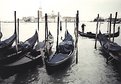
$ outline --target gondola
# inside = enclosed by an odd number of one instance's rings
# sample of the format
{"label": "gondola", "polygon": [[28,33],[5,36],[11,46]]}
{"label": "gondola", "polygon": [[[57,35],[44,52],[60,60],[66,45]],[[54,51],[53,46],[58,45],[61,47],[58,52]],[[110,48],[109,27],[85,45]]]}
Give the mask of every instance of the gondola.
{"label": "gondola", "polygon": [[0,32],[0,40],[2,37],[2,32]]}
{"label": "gondola", "polygon": [[23,53],[24,54],[32,50],[35,44],[38,39],[38,35],[37,30],[34,35],[32,37],[28,39],[24,42],[22,43],[21,41],[18,45],[18,49],[16,49],[16,45],[8,49],[8,51],[3,53],[2,54],[0,58],[0,65],[8,64],[13,62],[23,57]]}
{"label": "gondola", "polygon": [[[84,33],[80,31],[78,31],[79,35],[84,37],[93,38],[95,39],[96,35],[95,33],[89,32]],[[114,37],[118,37],[120,33],[120,28],[118,28],[118,30],[115,34],[114,32]],[[105,33],[104,33],[106,37],[109,37],[109,34]],[[110,34],[110,37],[113,37],[113,34]]]}
{"label": "gondola", "polygon": [[7,39],[3,40],[5,41],[0,41],[0,53],[5,51],[9,48],[11,47],[15,40],[17,36],[16,33],[16,28],[14,34]]}
{"label": "gondola", "polygon": [[40,51],[36,49],[32,49],[31,51],[23,54],[22,57],[21,59],[20,57],[20,59],[8,64],[5,64],[0,66],[0,71],[3,73],[0,73],[0,74],[4,74],[3,75],[8,72],[15,72],[22,71],[35,67],[37,65],[43,66],[43,63],[41,53]]}
{"label": "gondola", "polygon": [[50,74],[54,72],[64,68],[70,64],[71,63],[74,56],[74,41],[72,37],[68,31],[65,32],[65,37],[63,41],[59,44],[57,49],[55,53],[50,56],[49,55],[46,59],[45,57],[45,62],[47,73]]}
{"label": "gondola", "polygon": [[[45,48],[44,46],[43,48],[43,44],[42,46],[43,43],[44,45],[45,46],[45,43],[44,41],[41,43],[42,42],[37,43],[35,47],[33,48],[35,49],[31,49],[29,52],[22,54],[21,58],[20,58],[17,60],[11,63],[2,65],[0,67],[2,68],[0,68],[2,71],[2,72],[6,73],[4,72],[15,71],[20,71],[31,68],[35,67],[37,65],[43,66],[43,62],[42,57],[43,56],[45,52],[43,51]],[[48,36],[49,40],[47,41],[51,42],[48,44],[53,43],[53,37],[51,33],[49,33]]]}
{"label": "gondola", "polygon": [[107,54],[112,57],[112,58],[121,62],[121,46],[114,42],[111,42],[106,36],[106,35],[100,33],[102,32],[99,32],[98,37],[98,39],[102,47],[102,48],[106,53]]}

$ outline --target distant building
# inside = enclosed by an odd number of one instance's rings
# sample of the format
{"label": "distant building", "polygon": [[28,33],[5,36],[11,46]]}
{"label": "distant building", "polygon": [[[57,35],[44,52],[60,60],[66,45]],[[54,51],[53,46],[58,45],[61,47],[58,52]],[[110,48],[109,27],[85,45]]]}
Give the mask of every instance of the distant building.
{"label": "distant building", "polygon": [[[38,22],[38,17],[29,16],[27,17],[23,17],[21,21],[22,22]],[[57,14],[54,14],[54,11],[52,11],[51,14],[46,15],[49,16],[47,18],[49,23],[50,22],[57,22]],[[66,19],[67,21],[68,22],[74,22],[76,19],[76,17],[72,17],[66,16],[62,17],[60,16],[61,21],[64,21],[64,23]],[[39,21],[41,22],[45,22],[45,16],[42,15],[43,11],[42,13],[42,8],[40,6],[39,11]]]}
{"label": "distant building", "polygon": [[21,21],[24,22],[35,22],[35,17],[33,16],[29,16],[27,17],[23,17]]}
{"label": "distant building", "polygon": [[[117,18],[116,23],[121,23],[121,18]],[[105,20],[106,22],[110,22],[110,18],[106,18]],[[115,17],[114,19],[113,17],[111,22],[114,23]]]}
{"label": "distant building", "polygon": [[67,16],[63,17],[62,16],[62,21],[68,20],[66,21],[68,22],[74,22],[76,19],[76,17],[72,17]]}
{"label": "distant building", "polygon": [[[52,13],[47,15],[48,22],[56,22],[57,20],[57,14],[56,16],[52,10]],[[42,17],[42,22],[45,22],[45,16]]]}

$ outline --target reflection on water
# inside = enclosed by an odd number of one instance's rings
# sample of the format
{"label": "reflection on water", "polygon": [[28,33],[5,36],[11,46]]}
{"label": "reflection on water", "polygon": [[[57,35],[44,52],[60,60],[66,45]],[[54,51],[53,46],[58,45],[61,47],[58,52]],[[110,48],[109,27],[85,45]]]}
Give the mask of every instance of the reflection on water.
{"label": "reflection on water", "polygon": [[[46,73],[45,66],[41,67],[37,66],[36,68],[30,69],[26,71],[16,73],[13,75],[9,77],[2,79],[0,77],[0,84],[121,84],[121,65],[115,61],[112,63],[107,64],[106,61],[106,56],[101,50],[99,42],[97,45],[97,50],[94,49],[94,39],[90,39],[83,37],[79,37],[78,43],[79,55],[79,60],[78,64],[73,63],[69,68],[68,66],[65,70],[61,70],[51,75],[49,75]],[[21,23],[20,30],[20,40],[22,41],[24,40],[34,33],[35,29],[37,28],[35,23],[26,23],[28,24]],[[8,26],[12,28],[12,24],[4,24],[6,23],[2,24],[3,29],[2,27],[3,35],[4,33],[3,39],[9,37],[10,34],[12,34],[12,31]],[[56,43],[56,31],[57,25],[54,23],[50,23],[49,25],[49,29],[52,33],[54,35],[55,41]],[[95,32],[95,23],[85,23],[86,25],[86,27],[85,31],[91,31]],[[40,41],[44,39],[44,24],[42,23],[40,27],[40,31],[39,35]],[[69,31],[73,36],[73,31],[74,25],[73,23],[69,23],[68,26]],[[105,24],[102,24],[101,29],[104,31],[102,32],[106,32],[106,29],[107,23],[103,23]],[[120,40],[121,42],[121,35],[114,40],[121,45]],[[10,32],[6,34],[6,30],[7,32],[9,30]],[[62,35],[65,33],[61,33]],[[120,25],[119,23],[118,26]],[[24,35],[25,37],[22,36]],[[54,46],[56,45],[55,43]],[[64,24],[63,25],[64,27]],[[63,30],[64,32],[64,29]]]}
{"label": "reflection on water", "polygon": [[37,83],[35,82],[38,81],[38,74],[39,76],[38,70],[38,66],[37,68],[31,69],[27,71],[23,72],[25,71],[18,73],[17,74],[15,78],[14,84],[28,84],[33,82]]}

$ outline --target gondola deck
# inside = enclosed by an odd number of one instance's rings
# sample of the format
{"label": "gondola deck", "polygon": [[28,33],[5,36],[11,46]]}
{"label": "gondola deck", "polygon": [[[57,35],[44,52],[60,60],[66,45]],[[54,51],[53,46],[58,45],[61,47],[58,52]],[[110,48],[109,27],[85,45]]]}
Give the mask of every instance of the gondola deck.
{"label": "gondola deck", "polygon": [[21,58],[22,58],[25,53],[26,55],[26,53],[31,51],[31,50],[34,46],[38,38],[38,35],[36,31],[35,34],[24,42],[25,43],[18,44],[18,51],[16,50],[16,46],[12,47],[13,48],[7,49],[9,50],[1,55],[3,55],[1,59],[0,60],[0,65],[8,64],[20,59]]}
{"label": "gondola deck", "polygon": [[[26,55],[28,54],[25,55],[20,59],[19,60],[14,62],[10,64],[5,65],[4,67],[8,67],[15,66],[13,67],[17,66],[21,66],[20,65],[28,63],[35,60],[39,58],[41,58],[41,56],[39,55],[35,57],[33,57],[30,55]],[[41,61],[40,60],[40,62],[41,62]]]}
{"label": "gondola deck", "polygon": [[62,69],[69,65],[70,65],[71,62],[74,56],[74,41],[72,37],[68,31],[65,32],[65,37],[63,41],[59,43],[58,47],[56,52],[46,58],[45,59],[46,71],[47,69],[48,74],[50,74],[54,72],[55,71],[59,71],[57,70]]}
{"label": "gondola deck", "polygon": [[[95,39],[96,35],[95,33],[89,32],[83,33],[85,32],[78,31],[79,35],[84,37],[93,38]],[[114,37],[118,37],[120,34],[120,27],[117,32],[114,33]],[[106,33],[105,33],[103,34],[107,37],[113,37],[113,34],[108,35],[110,34]]]}
{"label": "gondola deck", "polygon": [[120,62],[121,62],[121,53],[120,55],[121,51],[121,46],[116,43],[110,41],[105,35],[101,34],[101,31],[98,36],[98,39],[104,51],[108,54],[114,59]]}

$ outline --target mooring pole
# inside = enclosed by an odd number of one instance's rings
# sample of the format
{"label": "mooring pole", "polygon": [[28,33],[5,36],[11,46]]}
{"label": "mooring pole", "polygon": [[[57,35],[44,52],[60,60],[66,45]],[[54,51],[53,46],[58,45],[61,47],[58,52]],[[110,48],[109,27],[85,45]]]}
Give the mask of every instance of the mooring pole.
{"label": "mooring pole", "polygon": [[99,13],[97,17],[97,18],[96,31],[95,44],[95,49],[97,49],[97,37],[98,31],[99,19]]}
{"label": "mooring pole", "polygon": [[18,35],[17,31],[18,31],[16,28],[16,11],[14,11],[14,19],[15,29],[16,39],[15,43],[16,41],[16,50],[18,53],[18,40],[17,42]]}
{"label": "mooring pole", "polygon": [[17,31],[18,29],[17,33],[18,37],[17,35],[18,39],[17,37],[17,43],[19,43],[19,17],[17,20],[18,26],[16,27],[18,27]]}
{"label": "mooring pole", "polygon": [[117,18],[117,13],[116,11],[115,16],[113,28],[113,43],[114,41],[114,36],[115,30],[115,26]]}
{"label": "mooring pole", "polygon": [[56,50],[58,53],[58,43],[59,41],[58,42],[59,38],[58,40],[59,36],[59,20],[60,22],[59,16],[59,12],[58,12],[57,25],[57,39]]}
{"label": "mooring pole", "polygon": [[45,13],[45,47],[46,53],[45,51],[47,59],[49,60],[49,52],[47,48],[47,46],[50,46],[47,44],[48,38],[48,21],[47,20],[48,16],[47,18],[47,13]]}
{"label": "mooring pole", "polygon": [[37,19],[38,19],[37,24],[38,32],[37,30],[38,34],[38,38],[37,42],[39,43],[39,9],[37,12]]}
{"label": "mooring pole", "polygon": [[60,31],[62,31],[62,21],[60,21]]}
{"label": "mooring pole", "polygon": [[109,36],[109,20],[107,23],[107,33]]}
{"label": "mooring pole", "polygon": [[79,23],[79,11],[77,9],[76,20],[76,40],[75,44],[76,52],[76,65],[78,62],[78,35]]}
{"label": "mooring pole", "polygon": [[38,33],[39,31],[39,9],[37,14],[38,16]]}
{"label": "mooring pole", "polygon": [[47,13],[45,13],[45,43],[46,45],[47,35],[47,33],[46,35],[47,31]]}
{"label": "mooring pole", "polygon": [[110,20],[109,31],[109,40],[111,40],[111,28],[112,18],[112,14],[110,14]]}
{"label": "mooring pole", "polygon": [[67,31],[67,19],[65,19],[65,28]]}

